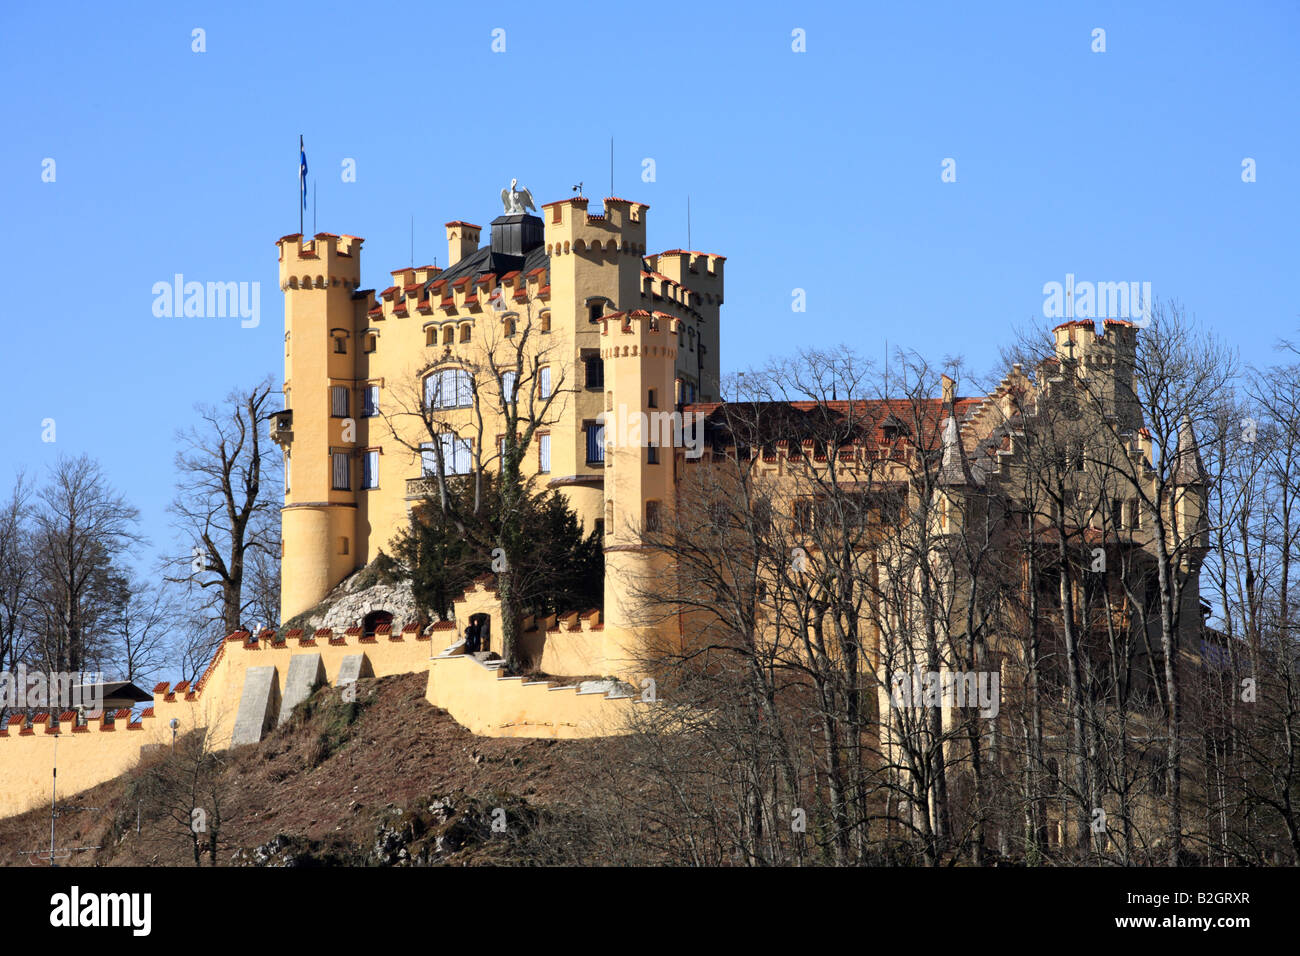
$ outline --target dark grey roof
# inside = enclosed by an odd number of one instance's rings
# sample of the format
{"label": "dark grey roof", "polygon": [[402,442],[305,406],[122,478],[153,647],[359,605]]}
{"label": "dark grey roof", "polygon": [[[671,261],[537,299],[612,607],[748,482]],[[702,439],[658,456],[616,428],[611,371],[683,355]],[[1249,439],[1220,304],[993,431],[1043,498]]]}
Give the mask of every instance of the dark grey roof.
{"label": "dark grey roof", "polygon": [[129,681],[101,682],[78,685],[81,691],[83,701],[89,692],[101,697],[105,701],[125,701],[144,702],[153,700],[153,695]]}
{"label": "dark grey roof", "polygon": [[425,283],[420,297],[428,297],[428,287],[435,281],[443,280],[450,281],[465,277],[475,277],[490,273],[500,276],[516,270],[526,274],[537,268],[546,268],[547,274],[541,285],[549,284],[550,279],[549,272],[550,257],[546,253],[544,245],[536,246],[523,256],[513,256],[494,252],[490,245],[486,245],[435,276]]}

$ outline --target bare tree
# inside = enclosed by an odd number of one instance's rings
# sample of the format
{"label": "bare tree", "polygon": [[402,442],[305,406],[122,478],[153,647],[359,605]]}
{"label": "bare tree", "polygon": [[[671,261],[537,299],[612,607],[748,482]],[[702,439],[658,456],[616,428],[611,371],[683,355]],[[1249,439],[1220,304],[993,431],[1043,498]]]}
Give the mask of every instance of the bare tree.
{"label": "bare tree", "polygon": [[135,530],[139,512],[108,484],[98,463],[84,455],[76,458],[62,457],[51,467],[48,481],[37,494],[38,505],[34,514],[35,544],[41,575],[38,590],[44,625],[42,639],[44,663],[56,670],[76,672],[84,669],[100,653],[105,626],[123,578],[119,563],[130,547],[144,542]]}
{"label": "bare tree", "polygon": [[24,655],[32,636],[30,617],[36,607],[34,589],[37,579],[36,555],[33,549],[30,508],[32,489],[24,473],[18,472],[7,500],[0,504],[0,671],[10,671]]}
{"label": "bare tree", "polygon": [[[269,378],[250,388],[232,391],[221,406],[196,406],[202,424],[177,434],[177,493],[169,508],[179,533],[192,550],[174,558],[168,580],[200,589],[200,603],[209,609],[209,616],[220,623],[222,637],[252,623],[274,624],[278,618],[278,600],[272,600],[270,578],[278,578],[280,455],[262,436],[263,423],[271,411],[272,384]],[[249,589],[250,577],[257,585]]]}

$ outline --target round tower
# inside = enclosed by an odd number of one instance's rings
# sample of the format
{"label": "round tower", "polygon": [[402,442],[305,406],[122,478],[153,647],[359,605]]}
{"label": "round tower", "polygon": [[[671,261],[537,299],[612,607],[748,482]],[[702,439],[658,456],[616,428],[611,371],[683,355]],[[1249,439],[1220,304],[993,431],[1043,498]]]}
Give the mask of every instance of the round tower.
{"label": "round tower", "polygon": [[285,410],[273,419],[272,434],[285,452],[286,495],[282,513],[281,621],[286,621],[312,607],[355,567],[360,549],[357,540],[357,467],[354,454],[357,441],[358,396],[355,386],[359,346],[356,340],[356,308],[352,297],[360,282],[360,238],[320,233],[310,241],[297,234],[279,239],[279,279],[285,298]]}
{"label": "round tower", "polygon": [[602,318],[601,349],[605,372],[604,434],[605,438],[604,527],[605,542],[604,653],[608,673],[633,681],[641,672],[642,649],[655,643],[664,626],[662,610],[645,606],[643,595],[668,566],[667,556],[650,546],[657,528],[670,532],[676,510],[675,455],[674,401],[673,393],[677,343],[676,320],[666,315],[636,311],[615,313]]}

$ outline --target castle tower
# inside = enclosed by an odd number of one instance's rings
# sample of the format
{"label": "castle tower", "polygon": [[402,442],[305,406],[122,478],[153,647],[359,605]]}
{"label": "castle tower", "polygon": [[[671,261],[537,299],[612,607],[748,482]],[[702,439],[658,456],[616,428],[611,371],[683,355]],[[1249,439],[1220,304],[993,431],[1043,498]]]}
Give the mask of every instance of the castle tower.
{"label": "castle tower", "polygon": [[1053,330],[1057,358],[1068,368],[1072,363],[1077,373],[1086,380],[1089,392],[1099,398],[1105,413],[1118,421],[1121,433],[1135,433],[1142,426],[1141,415],[1134,389],[1134,377],[1138,328],[1128,321],[1108,319],[1104,321],[1102,334],[1097,334],[1092,320],[1076,320],[1059,325]]}
{"label": "castle tower", "polygon": [[[627,312],[641,307],[641,276],[646,248],[646,205],[617,198],[605,198],[603,214],[588,214],[588,199],[576,197],[542,206],[545,250],[549,258],[552,341],[549,352],[565,369],[565,388],[569,390],[559,420],[551,430],[552,484],[561,487],[589,532],[600,518],[604,502],[605,467],[592,453],[600,444],[592,435],[603,412],[603,397],[608,381],[608,370],[599,364],[603,348],[602,317],[615,312]],[[671,405],[671,389],[666,394]]]}
{"label": "castle tower", "polygon": [[322,233],[307,241],[299,233],[279,239],[279,280],[285,299],[285,410],[272,423],[273,436],[285,452],[286,495],[282,513],[283,568],[281,591],[281,619],[287,621],[320,601],[358,563],[356,470],[357,418],[356,365],[361,348],[357,340],[359,300],[353,295],[360,283],[360,238]]}
{"label": "castle tower", "polygon": [[666,557],[645,545],[643,531],[659,527],[670,530],[675,510],[675,460],[672,393],[678,348],[677,319],[640,310],[604,316],[601,333],[601,354],[605,363],[605,534],[604,655],[608,672],[632,680],[641,670],[637,665],[639,650],[655,639],[661,614],[646,614],[638,589],[651,586],[666,565]]}

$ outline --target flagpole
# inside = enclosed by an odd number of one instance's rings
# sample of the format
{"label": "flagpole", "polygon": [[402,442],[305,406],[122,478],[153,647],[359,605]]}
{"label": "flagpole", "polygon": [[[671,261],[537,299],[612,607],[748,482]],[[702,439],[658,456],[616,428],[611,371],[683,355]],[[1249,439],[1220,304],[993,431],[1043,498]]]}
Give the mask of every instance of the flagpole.
{"label": "flagpole", "polygon": [[[305,205],[305,198],[303,194],[304,184],[302,180],[301,168],[300,171],[300,195],[298,204],[300,216],[300,237],[303,232],[303,212]],[[300,133],[300,167],[301,165],[301,157],[304,153],[303,137]]]}

